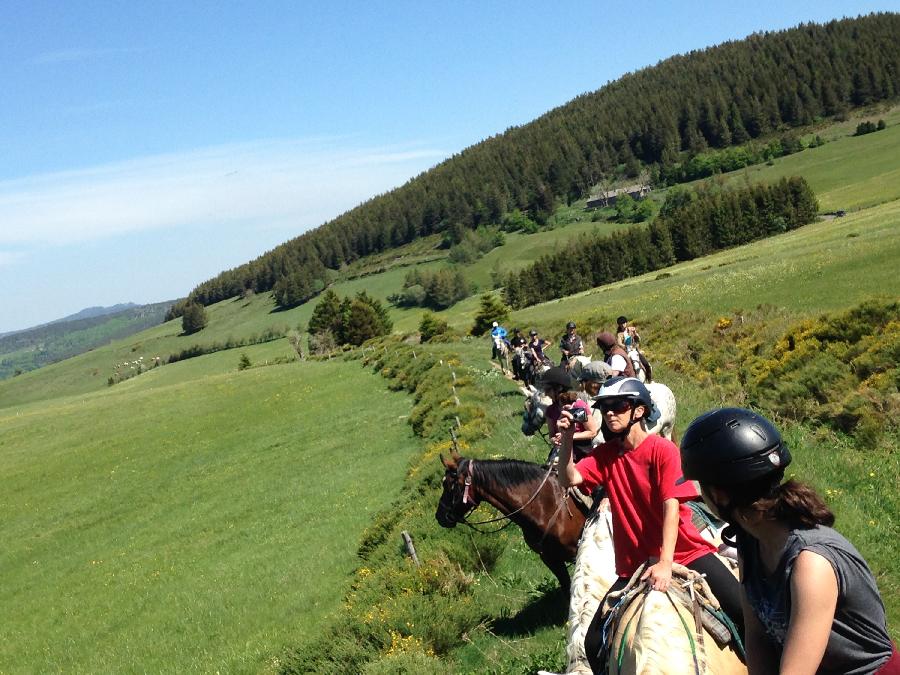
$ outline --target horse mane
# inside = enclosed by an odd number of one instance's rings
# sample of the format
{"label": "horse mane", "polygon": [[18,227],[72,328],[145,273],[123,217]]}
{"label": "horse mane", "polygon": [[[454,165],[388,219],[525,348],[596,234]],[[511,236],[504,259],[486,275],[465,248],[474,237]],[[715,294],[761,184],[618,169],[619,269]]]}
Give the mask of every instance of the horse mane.
{"label": "horse mane", "polygon": [[499,487],[511,487],[526,483],[543,480],[547,470],[544,466],[529,462],[513,459],[478,460],[474,464],[474,476]]}

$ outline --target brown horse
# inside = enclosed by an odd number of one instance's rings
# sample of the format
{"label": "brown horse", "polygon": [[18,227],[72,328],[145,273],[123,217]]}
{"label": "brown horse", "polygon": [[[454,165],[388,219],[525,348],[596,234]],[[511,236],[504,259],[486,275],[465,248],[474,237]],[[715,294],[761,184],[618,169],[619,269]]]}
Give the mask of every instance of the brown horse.
{"label": "brown horse", "polygon": [[[521,528],[526,542],[556,577],[564,591],[569,592],[570,579],[566,564],[575,560],[579,538],[586,519],[558,481],[554,471],[542,465],[516,460],[477,460],[465,458],[454,453],[450,460],[440,459],[445,467],[443,490],[436,512],[436,518],[441,527],[450,528],[462,523],[472,526],[490,523],[513,522]],[[472,523],[466,518],[483,500],[501,512],[502,517]]]}

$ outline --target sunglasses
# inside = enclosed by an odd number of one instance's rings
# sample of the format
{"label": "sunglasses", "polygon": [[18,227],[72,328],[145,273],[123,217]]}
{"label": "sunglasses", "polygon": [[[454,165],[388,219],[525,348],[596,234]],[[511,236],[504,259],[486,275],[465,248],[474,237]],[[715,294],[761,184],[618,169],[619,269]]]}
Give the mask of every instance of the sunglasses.
{"label": "sunglasses", "polygon": [[613,399],[608,401],[601,401],[599,405],[600,410],[604,413],[611,412],[618,414],[622,413],[632,408],[632,403],[627,399]]}

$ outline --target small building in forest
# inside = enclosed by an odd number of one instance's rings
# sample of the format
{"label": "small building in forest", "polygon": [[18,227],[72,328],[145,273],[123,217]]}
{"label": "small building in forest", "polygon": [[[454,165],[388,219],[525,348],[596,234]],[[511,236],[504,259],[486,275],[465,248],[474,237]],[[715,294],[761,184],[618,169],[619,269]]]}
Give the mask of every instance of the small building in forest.
{"label": "small building in forest", "polygon": [[620,196],[627,195],[638,201],[646,197],[650,190],[650,186],[643,184],[635,184],[595,195],[589,198],[586,205],[586,209],[591,209],[614,205]]}

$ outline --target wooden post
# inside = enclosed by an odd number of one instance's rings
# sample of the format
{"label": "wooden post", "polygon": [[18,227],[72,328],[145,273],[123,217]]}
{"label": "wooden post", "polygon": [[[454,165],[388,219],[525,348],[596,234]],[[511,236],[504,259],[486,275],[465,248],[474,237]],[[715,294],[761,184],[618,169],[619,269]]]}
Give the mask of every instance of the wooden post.
{"label": "wooden post", "polygon": [[408,532],[404,530],[401,532],[401,536],[404,542],[407,551],[410,556],[417,567],[420,566],[420,562],[417,556],[415,548],[413,544],[412,539]]}
{"label": "wooden post", "polygon": [[454,382],[456,382],[457,378],[455,371],[451,371],[451,374]]}

